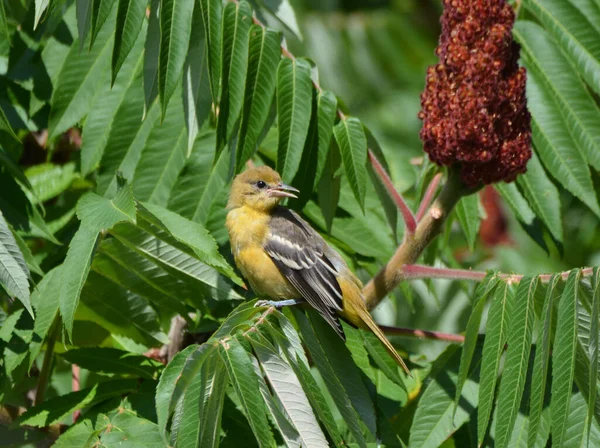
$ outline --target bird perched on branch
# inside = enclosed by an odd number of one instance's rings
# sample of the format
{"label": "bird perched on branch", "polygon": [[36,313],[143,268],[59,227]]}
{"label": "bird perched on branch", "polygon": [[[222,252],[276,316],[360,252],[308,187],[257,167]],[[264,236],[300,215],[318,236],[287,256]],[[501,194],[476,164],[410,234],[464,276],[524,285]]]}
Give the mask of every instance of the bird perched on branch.
{"label": "bird perched on branch", "polygon": [[380,340],[397,363],[410,374],[405,364],[373,319],[367,309],[361,293],[362,283],[350,270],[342,258],[312,227],[293,211],[279,205],[280,201],[287,197],[296,198],[297,189],[283,183],[279,174],[269,167],[262,166],[247,170],[236,177],[230,191],[226,223],[229,233],[232,252],[237,266],[259,297],[271,299],[258,301],[257,306],[273,306],[277,308],[306,302],[318,311],[345,341],[343,329],[339,321],[339,316],[356,327],[371,330]]}

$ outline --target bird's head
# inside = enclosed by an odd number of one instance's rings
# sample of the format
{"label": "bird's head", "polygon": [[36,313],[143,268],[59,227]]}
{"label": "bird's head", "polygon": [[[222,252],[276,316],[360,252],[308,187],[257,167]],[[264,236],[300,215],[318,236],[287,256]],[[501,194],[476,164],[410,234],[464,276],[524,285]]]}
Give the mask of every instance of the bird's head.
{"label": "bird's head", "polygon": [[283,183],[279,174],[274,170],[266,165],[254,168],[248,169],[237,176],[234,180],[230,191],[228,207],[230,209],[246,206],[259,211],[269,211],[279,204],[282,199],[286,197],[296,198],[297,196],[292,192],[300,192],[296,189]]}

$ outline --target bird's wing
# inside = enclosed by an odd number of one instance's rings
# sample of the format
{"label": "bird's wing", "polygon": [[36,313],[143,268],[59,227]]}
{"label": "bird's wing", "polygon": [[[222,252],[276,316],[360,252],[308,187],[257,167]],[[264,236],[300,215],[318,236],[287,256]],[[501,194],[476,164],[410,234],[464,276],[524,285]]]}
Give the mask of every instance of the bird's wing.
{"label": "bird's wing", "polygon": [[336,313],[343,310],[342,291],[336,278],[337,272],[335,267],[324,254],[325,243],[320,236],[294,212],[281,207],[275,210],[272,216],[270,227],[264,246],[265,250],[282,273],[298,291],[307,302],[320,313],[343,339],[344,334]]}

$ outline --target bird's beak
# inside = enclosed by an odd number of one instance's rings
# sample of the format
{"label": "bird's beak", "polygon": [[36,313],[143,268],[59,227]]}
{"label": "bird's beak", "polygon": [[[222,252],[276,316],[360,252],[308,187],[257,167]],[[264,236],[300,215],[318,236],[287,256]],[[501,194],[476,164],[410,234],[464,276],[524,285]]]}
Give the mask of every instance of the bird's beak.
{"label": "bird's beak", "polygon": [[269,189],[268,191],[271,197],[286,197],[297,198],[297,196],[291,192],[299,193],[299,190],[291,186],[287,185],[283,183],[279,183],[278,185]]}

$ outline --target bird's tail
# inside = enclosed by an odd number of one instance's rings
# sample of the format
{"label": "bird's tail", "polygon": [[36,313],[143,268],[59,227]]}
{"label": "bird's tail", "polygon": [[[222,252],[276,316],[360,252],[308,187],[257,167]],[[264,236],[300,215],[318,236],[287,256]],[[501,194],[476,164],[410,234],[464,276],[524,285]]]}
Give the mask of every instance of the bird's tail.
{"label": "bird's tail", "polygon": [[408,375],[412,376],[404,361],[387,338],[386,337],[381,329],[375,322],[366,308],[363,315],[361,316],[363,321],[368,327],[377,337],[381,341],[388,352],[392,356],[399,366],[401,366]]}

